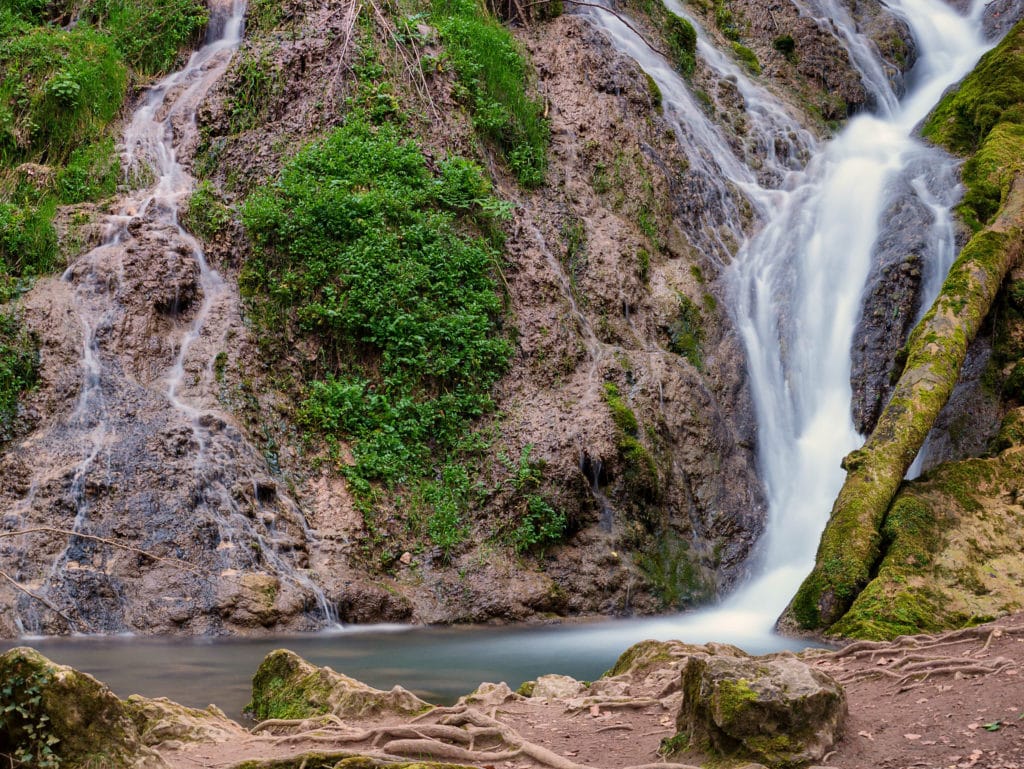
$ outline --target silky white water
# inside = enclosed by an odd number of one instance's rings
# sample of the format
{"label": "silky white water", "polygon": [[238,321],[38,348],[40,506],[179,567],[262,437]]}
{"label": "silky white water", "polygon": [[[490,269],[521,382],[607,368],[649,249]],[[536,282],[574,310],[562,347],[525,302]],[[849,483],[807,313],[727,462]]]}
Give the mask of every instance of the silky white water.
{"label": "silky white water", "polygon": [[[769,505],[768,525],[753,561],[752,576],[719,606],[664,622],[666,634],[689,640],[742,640],[767,634],[813,564],[817,544],[843,479],[842,457],[862,442],[851,421],[851,346],[876,243],[888,225],[882,215],[897,187],[912,191],[932,213],[934,221],[927,235],[922,306],[930,305],[954,256],[950,208],[955,201],[954,159],[914,137],[914,130],[948,87],[963,77],[988,47],[980,33],[982,4],[976,1],[969,16],[961,16],[940,0],[895,0],[888,6],[908,21],[918,42],[919,59],[908,78],[908,94],[898,102],[879,62],[846,15],[821,2],[815,7],[832,18],[878,107],[876,113],[854,117],[836,138],[820,147],[802,136],[811,158],[802,170],[774,159],[778,188],[763,187],[733,153],[701,109],[695,109],[684,81],[634,33],[609,14],[596,10],[586,13],[619,50],[635,59],[662,89],[666,116],[674,122],[688,155],[711,161],[697,170],[724,176],[723,195],[740,189],[755,207],[760,221],[742,242],[724,275],[731,295],[734,319],[747,350],[750,385],[758,419],[758,458]],[[712,48],[701,31],[700,54],[722,76],[731,76],[753,112],[757,132],[786,130],[787,114],[768,93]],[[675,0],[664,0],[672,12],[686,14]],[[725,222],[734,233],[742,231],[739,219]],[[702,148],[685,147],[687,141],[702,143]]]}

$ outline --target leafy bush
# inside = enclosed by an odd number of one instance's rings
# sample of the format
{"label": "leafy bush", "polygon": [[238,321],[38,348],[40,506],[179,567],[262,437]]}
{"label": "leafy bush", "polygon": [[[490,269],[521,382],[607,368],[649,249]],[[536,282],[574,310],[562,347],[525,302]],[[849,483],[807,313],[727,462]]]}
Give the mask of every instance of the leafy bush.
{"label": "leafy bush", "polygon": [[795,56],[796,46],[795,40],[792,35],[787,33],[779,36],[773,39],[773,45],[774,49],[783,55],[788,60],[793,61]]}
{"label": "leafy bush", "polygon": [[228,227],[232,218],[232,210],[220,200],[212,184],[206,181],[199,183],[189,199],[187,208],[182,217],[182,225],[195,235],[207,241],[211,240],[219,233]]}
{"label": "leafy bush", "polygon": [[534,548],[556,543],[564,537],[567,527],[567,522],[565,514],[551,505],[540,495],[529,495],[526,499],[526,508],[518,526],[514,530],[511,537],[514,549],[520,554]]}
{"label": "leafy bush", "polygon": [[704,334],[702,317],[699,307],[688,297],[680,293],[678,296],[679,306],[677,317],[669,326],[669,349],[673,352],[686,358],[694,367],[701,369],[703,364],[701,346],[704,339]]}
{"label": "leafy bush", "polygon": [[57,238],[51,222],[57,204],[51,198],[40,206],[28,205],[20,206],[8,203],[0,203],[0,302],[8,300],[16,291],[16,280],[45,273],[53,269],[57,259]]}
{"label": "leafy bush", "polygon": [[120,166],[113,138],[108,136],[91,143],[81,146],[73,151],[66,167],[59,170],[56,176],[56,190],[61,203],[77,203],[109,197],[115,194],[120,175]]}
{"label": "leafy bush", "polygon": [[456,94],[468,105],[476,129],[499,149],[522,186],[532,188],[543,184],[547,164],[546,155],[550,138],[549,125],[543,117],[543,106],[540,101],[527,95],[525,85],[529,79],[529,68],[512,35],[488,13],[484,7],[473,0],[435,0],[431,17],[446,47],[446,53],[458,77],[460,86]]}
{"label": "leafy bush", "polygon": [[458,450],[471,421],[492,408],[489,390],[507,366],[513,347],[498,331],[502,306],[495,284],[498,253],[491,243],[466,231],[490,222],[497,207],[480,169],[461,159],[442,161],[436,175],[428,169],[421,151],[392,125],[371,126],[360,113],[351,113],[348,122],[322,141],[307,147],[285,166],[277,182],[252,194],[242,207],[242,219],[255,244],[254,254],[243,270],[243,287],[266,326],[286,341],[299,335],[315,338],[323,353],[319,372],[314,372],[301,416],[307,428],[353,442],[354,463],[345,471],[357,492],[368,492],[372,481],[391,485],[422,476],[443,457]]}

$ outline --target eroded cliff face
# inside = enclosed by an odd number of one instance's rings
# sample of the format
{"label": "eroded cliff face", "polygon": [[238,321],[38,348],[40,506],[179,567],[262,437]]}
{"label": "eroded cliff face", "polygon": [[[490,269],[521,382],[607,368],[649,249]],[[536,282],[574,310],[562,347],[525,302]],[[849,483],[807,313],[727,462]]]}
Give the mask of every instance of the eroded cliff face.
{"label": "eroded cliff face", "polygon": [[[64,214],[69,273],[37,283],[22,301],[24,321],[41,342],[40,381],[24,401],[29,427],[0,458],[0,501],[5,531],[33,530],[0,542],[0,567],[16,582],[0,585],[0,635],[22,631],[247,632],[318,627],[335,611],[342,622],[521,620],[555,615],[651,613],[707,601],[736,582],[764,524],[765,507],[754,455],[754,423],[741,347],[731,321],[719,262],[695,246],[719,202],[687,162],[650,79],[584,19],[571,13],[515,31],[533,67],[551,132],[546,184],[532,192],[522,189],[474,129],[436,30],[418,21],[413,41],[388,37],[368,11],[316,0],[292,1],[273,13],[256,2],[241,49],[210,93],[176,83],[165,103],[180,160],[207,185],[186,218],[217,273],[212,279],[160,195],[115,201],[92,217]],[[490,169],[499,196],[515,204],[506,229],[501,274],[506,334],[515,344],[509,370],[494,390],[495,410],[478,424],[490,438],[470,470],[482,491],[459,523],[460,541],[443,549],[412,520],[408,498],[382,487],[370,503],[354,494],[343,474],[351,455],[343,433],[335,444],[304,432],[298,418],[303,373],[319,359],[316,337],[295,337],[274,346],[235,286],[251,247],[235,208],[254,187],[272,179],[297,148],[344,120],[359,89],[357,58],[378,49],[390,85],[373,96],[387,110],[399,109],[429,164],[455,154],[477,158]],[[764,64],[763,79],[817,130],[867,104],[864,89],[834,31],[793,5],[735,4],[747,42]],[[770,150],[745,142],[743,97],[699,62],[694,78],[742,158]],[[522,484],[565,518],[557,541],[518,549],[508,538],[528,514]],[[904,27],[875,6],[861,12],[897,71],[913,58]],[[97,250],[109,212],[124,235]],[[781,29],[792,30],[797,56],[776,42]],[[642,14],[637,23],[657,41],[664,32]]]}

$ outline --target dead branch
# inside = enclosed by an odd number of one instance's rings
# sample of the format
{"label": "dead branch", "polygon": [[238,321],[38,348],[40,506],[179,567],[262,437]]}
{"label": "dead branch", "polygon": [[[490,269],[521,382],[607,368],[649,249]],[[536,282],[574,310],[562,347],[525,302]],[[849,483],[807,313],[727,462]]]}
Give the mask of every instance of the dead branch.
{"label": "dead branch", "polygon": [[36,533],[50,533],[64,536],[75,537],[104,544],[143,556],[159,562],[166,563],[204,578],[209,578],[190,564],[181,560],[159,556],[151,552],[114,540],[67,529],[43,526],[13,531],[6,531],[0,532],[0,539],[26,535]]}
{"label": "dead branch", "polygon": [[23,586],[7,573],[4,571],[0,570],[0,576],[7,581],[17,590],[38,602],[54,613],[66,622],[70,628],[77,629],[81,629],[82,624],[74,621],[44,597],[35,593]]}
{"label": "dead branch", "polygon": [[[605,12],[615,17],[642,40],[643,43],[653,51],[667,59],[671,59],[670,55],[649,41],[646,36],[635,27],[629,20],[613,9],[601,4],[584,0],[561,0],[564,2],[583,7],[588,7],[597,9]],[[541,5],[548,5],[556,0],[533,0],[533,1],[522,5],[521,8],[527,10],[533,7]]]}

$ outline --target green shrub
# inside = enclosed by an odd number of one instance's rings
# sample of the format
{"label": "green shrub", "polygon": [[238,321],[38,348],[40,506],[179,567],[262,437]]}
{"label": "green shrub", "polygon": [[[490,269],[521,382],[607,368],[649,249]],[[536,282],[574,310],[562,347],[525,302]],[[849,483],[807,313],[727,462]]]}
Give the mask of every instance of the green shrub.
{"label": "green shrub", "polygon": [[669,349],[673,352],[686,358],[691,364],[699,369],[703,366],[701,346],[704,338],[703,321],[700,309],[690,298],[680,293],[678,297],[679,307],[677,316],[669,326]]}
{"label": "green shrub", "polygon": [[543,497],[534,494],[526,497],[525,510],[517,526],[511,534],[511,541],[516,552],[523,553],[534,548],[542,547],[561,541],[565,535],[567,528],[567,522],[565,514],[548,503]]}
{"label": "green shrub", "polygon": [[173,68],[179,54],[185,47],[197,40],[208,20],[206,5],[202,0],[92,0],[86,3],[79,16],[80,21],[88,21],[109,32],[128,65],[137,72],[148,75],[166,72]]}
{"label": "green shrub", "polygon": [[16,316],[6,312],[0,312],[0,445],[11,439],[20,395],[35,384],[38,365],[38,352],[35,344],[27,332],[21,326]]}
{"label": "green shrub", "polygon": [[112,137],[108,136],[79,147],[72,152],[66,167],[60,169],[56,175],[56,190],[61,203],[75,203],[111,197],[116,191],[120,173],[120,164]]}
{"label": "green shrub", "polygon": [[785,34],[774,38],[773,43],[774,49],[783,55],[788,60],[792,61],[795,56],[796,44],[795,39],[789,34]]}
{"label": "green shrub", "polygon": [[435,0],[431,16],[432,23],[438,30],[459,83],[456,94],[468,107],[477,131],[496,146],[523,187],[531,188],[543,185],[547,164],[546,154],[550,138],[549,126],[543,115],[543,103],[527,94],[526,86],[530,76],[529,66],[510,32],[495,20],[484,7],[473,0]]}
{"label": "green shrub", "polygon": [[187,208],[182,216],[182,225],[193,234],[202,239],[209,241],[229,226],[232,218],[232,210],[221,201],[210,181],[203,181],[197,185],[189,199]]}
{"label": "green shrub", "polygon": [[[391,125],[371,126],[360,113],[351,113],[346,124],[288,161],[278,181],[253,193],[242,206],[242,220],[254,242],[254,254],[243,270],[242,283],[265,327],[286,346],[297,336],[313,337],[322,350],[321,370],[313,372],[301,418],[308,429],[351,441],[355,462],[344,470],[357,491],[368,492],[372,481],[392,485],[423,476],[460,446],[472,421],[492,408],[489,390],[507,366],[513,347],[498,331],[502,307],[495,280],[498,252],[490,242],[468,231],[491,223],[498,207],[479,168],[459,158],[441,162],[437,175],[428,170],[422,151]],[[439,520],[437,532],[449,529],[450,518]]]}
{"label": "green shrub", "polygon": [[0,203],[0,301],[7,301],[14,291],[16,280],[46,273],[54,268],[58,254],[56,233],[51,223],[57,203],[52,199],[48,199],[38,206],[28,204],[21,206],[8,203]]}

